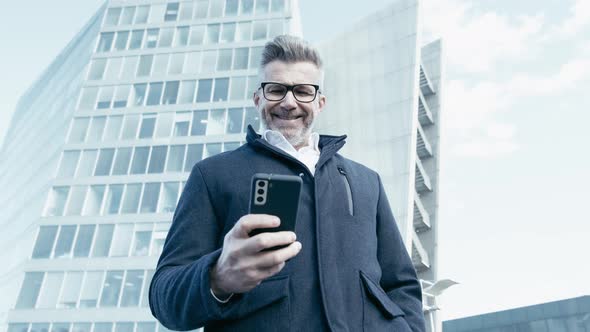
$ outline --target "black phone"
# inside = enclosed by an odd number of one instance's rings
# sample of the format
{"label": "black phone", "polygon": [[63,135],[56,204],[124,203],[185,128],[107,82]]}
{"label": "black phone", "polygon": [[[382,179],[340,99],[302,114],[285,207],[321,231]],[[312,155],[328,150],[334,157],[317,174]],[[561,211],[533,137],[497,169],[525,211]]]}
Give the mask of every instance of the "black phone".
{"label": "black phone", "polygon": [[[248,234],[252,236],[265,232],[290,231],[295,232],[295,228],[299,204],[302,181],[300,177],[291,175],[284,175],[257,173],[252,178],[251,191],[249,209],[249,214],[265,214],[277,216],[281,222],[279,226],[274,228],[261,228],[255,229]],[[286,246],[277,246],[266,250],[273,250]]]}

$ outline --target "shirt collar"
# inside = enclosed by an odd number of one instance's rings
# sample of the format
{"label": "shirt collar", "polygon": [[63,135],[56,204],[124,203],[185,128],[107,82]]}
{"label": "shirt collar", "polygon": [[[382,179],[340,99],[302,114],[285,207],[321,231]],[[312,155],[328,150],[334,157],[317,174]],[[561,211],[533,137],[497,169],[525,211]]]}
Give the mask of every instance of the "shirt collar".
{"label": "shirt collar", "polygon": [[[287,140],[281,132],[273,130],[266,129],[262,134],[262,138],[272,145],[280,148],[284,150],[296,153],[297,151]],[[315,132],[310,135],[307,145],[302,147],[300,150],[306,148],[310,149],[315,152],[319,154],[320,152],[319,145],[320,135]]]}

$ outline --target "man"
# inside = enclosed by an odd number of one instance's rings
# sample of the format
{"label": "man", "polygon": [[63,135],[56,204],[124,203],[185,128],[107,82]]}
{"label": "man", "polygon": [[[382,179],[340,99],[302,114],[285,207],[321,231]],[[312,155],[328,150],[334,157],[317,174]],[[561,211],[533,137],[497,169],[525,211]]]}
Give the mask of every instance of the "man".
{"label": "man", "polygon": [[[249,126],[246,144],[235,150],[203,160],[194,166],[176,210],[172,224],[150,288],[150,306],[153,313],[165,327],[177,330],[189,330],[204,326],[206,331],[424,331],[420,285],[402,241],[378,175],[367,168],[336,153],[344,145],[346,136],[320,136],[312,131],[314,121],[327,102],[320,89],[323,79],[322,64],[318,52],[302,40],[291,36],[278,36],[264,47],[260,72],[262,83],[254,95],[254,101],[266,129],[261,137]],[[248,215],[251,176],[256,173],[300,175],[303,183],[295,232],[265,232],[251,237],[247,236],[253,229],[276,227],[281,221],[270,215]],[[280,249],[261,251],[279,245],[288,245]]]}

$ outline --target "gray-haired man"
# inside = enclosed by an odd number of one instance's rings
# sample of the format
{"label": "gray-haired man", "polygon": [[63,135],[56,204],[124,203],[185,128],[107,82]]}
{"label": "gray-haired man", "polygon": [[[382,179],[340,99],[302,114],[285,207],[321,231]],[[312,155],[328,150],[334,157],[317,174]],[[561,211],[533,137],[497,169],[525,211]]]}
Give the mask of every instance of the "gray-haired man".
{"label": "gray-haired man", "polygon": [[[265,128],[261,136],[249,127],[246,144],[235,150],[206,159],[195,165],[182,195],[150,288],[150,306],[154,315],[169,329],[188,330],[204,326],[206,331],[424,331],[420,286],[410,259],[403,244],[380,180],[377,173],[338,154],[346,136],[322,136],[312,132],[314,121],[326,105],[326,97],[321,92],[323,74],[321,60],[317,51],[298,37],[279,36],[265,46],[260,69],[261,83],[253,98]],[[251,176],[256,173],[301,175],[303,182],[296,232],[265,232],[251,237],[247,236],[252,229],[276,227],[280,222],[275,216],[247,214]],[[282,249],[261,251],[279,245],[287,245]]]}

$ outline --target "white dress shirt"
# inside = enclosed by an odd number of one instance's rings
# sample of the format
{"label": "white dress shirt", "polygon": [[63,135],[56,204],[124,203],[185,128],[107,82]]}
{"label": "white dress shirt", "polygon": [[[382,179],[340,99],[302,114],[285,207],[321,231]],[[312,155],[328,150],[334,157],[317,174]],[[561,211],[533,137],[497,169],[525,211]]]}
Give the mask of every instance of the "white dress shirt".
{"label": "white dress shirt", "polygon": [[319,133],[312,133],[309,138],[307,145],[302,147],[298,150],[295,149],[280,132],[272,130],[265,130],[262,135],[262,138],[272,145],[282,150],[295,158],[304,164],[308,168],[312,175],[314,175],[316,165],[319,159],[320,154],[319,145]]}

